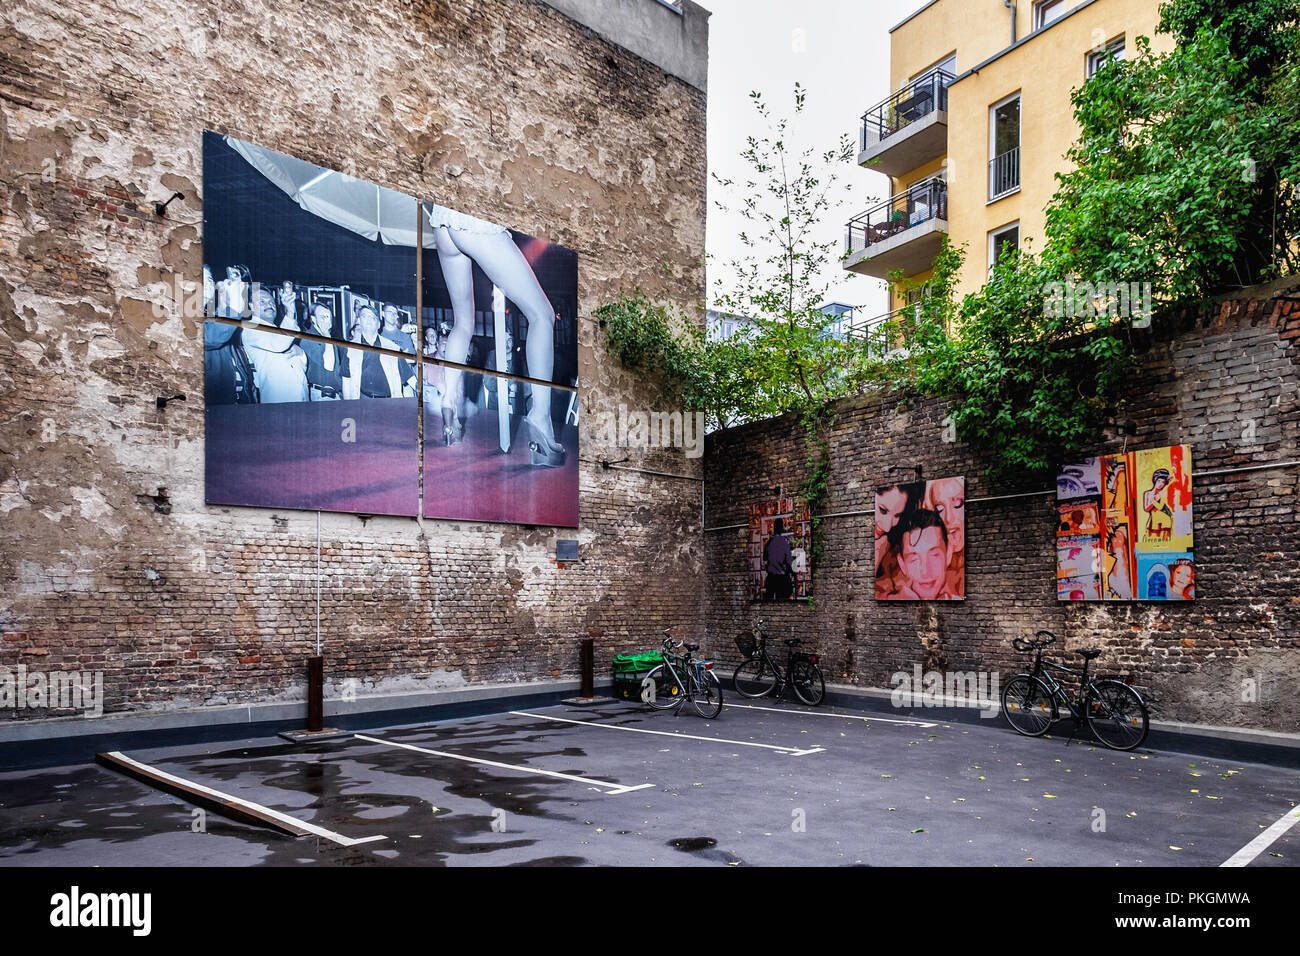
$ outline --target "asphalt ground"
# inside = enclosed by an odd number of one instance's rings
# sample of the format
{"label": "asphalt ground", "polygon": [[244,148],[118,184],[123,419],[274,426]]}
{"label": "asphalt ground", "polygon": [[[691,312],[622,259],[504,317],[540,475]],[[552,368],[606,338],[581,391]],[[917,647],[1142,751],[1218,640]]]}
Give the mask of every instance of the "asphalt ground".
{"label": "asphalt ground", "polygon": [[0,866],[300,866],[373,865],[522,866],[589,865],[638,866],[946,866],[1217,867],[1234,857],[1252,868],[1300,863],[1300,824],[1270,840],[1300,801],[1300,770],[1148,750],[1120,753],[1086,741],[1018,736],[999,718],[971,723],[932,721],[922,712],[892,716],[729,697],[726,709],[713,721],[613,700],[594,707],[557,706],[368,732],[304,746],[274,738],[128,751],[129,758],[222,795],[283,813],[318,831],[298,838],[223,817],[95,763],[0,774]]}

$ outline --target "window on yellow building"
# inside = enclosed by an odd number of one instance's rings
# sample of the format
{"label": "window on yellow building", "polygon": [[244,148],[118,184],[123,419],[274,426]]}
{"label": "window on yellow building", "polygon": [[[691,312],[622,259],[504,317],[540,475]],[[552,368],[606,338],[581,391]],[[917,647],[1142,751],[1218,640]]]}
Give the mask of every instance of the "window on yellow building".
{"label": "window on yellow building", "polygon": [[1018,93],[993,105],[990,109],[989,201],[1016,192],[1020,186],[1021,107],[1020,97]]}
{"label": "window on yellow building", "polygon": [[1058,19],[1066,13],[1068,8],[1067,0],[1040,0],[1034,7],[1034,30],[1039,29]]}
{"label": "window on yellow building", "polygon": [[991,271],[995,264],[1000,261],[1008,254],[1017,252],[1019,248],[1019,223],[1017,222],[989,232],[988,268]]}
{"label": "window on yellow building", "polygon": [[1125,37],[1121,35],[1107,43],[1104,48],[1091,50],[1086,57],[1086,76],[1090,78],[1107,63],[1113,60],[1125,60]]}

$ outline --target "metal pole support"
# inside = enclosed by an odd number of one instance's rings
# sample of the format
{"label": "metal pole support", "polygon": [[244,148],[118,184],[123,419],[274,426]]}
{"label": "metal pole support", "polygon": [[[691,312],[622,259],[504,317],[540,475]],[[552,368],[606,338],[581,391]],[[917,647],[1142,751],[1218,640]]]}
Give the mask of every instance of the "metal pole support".
{"label": "metal pole support", "polygon": [[594,697],[594,639],[590,637],[584,637],[581,642],[580,655],[581,688],[579,693],[581,697],[589,698]]}
{"label": "metal pole support", "polygon": [[324,729],[323,710],[323,656],[313,656],[308,659],[308,698],[307,731],[312,732],[318,732]]}

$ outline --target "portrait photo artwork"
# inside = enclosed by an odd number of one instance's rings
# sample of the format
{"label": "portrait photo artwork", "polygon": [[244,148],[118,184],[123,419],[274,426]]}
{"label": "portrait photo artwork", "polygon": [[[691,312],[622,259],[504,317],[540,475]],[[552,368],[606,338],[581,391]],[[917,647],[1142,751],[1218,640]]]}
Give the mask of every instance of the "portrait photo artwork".
{"label": "portrait photo artwork", "polygon": [[1192,469],[1190,445],[1176,445],[1091,458],[1063,467],[1057,481],[1057,599],[1064,601],[1194,600],[1195,594],[1195,569],[1192,527]]}
{"label": "portrait photo artwork", "polygon": [[879,600],[964,600],[965,596],[965,480],[963,476],[925,481],[896,483],[878,486],[875,493],[874,533],[875,597]]}
{"label": "portrait photo artwork", "polygon": [[809,555],[811,548],[811,520],[807,504],[788,497],[751,505],[749,511],[748,565],[751,601],[775,601],[806,600],[810,595],[811,574]]}
{"label": "portrait photo artwork", "polygon": [[245,141],[209,132],[204,134],[205,498],[209,503],[576,527],[578,523],[577,255],[558,244]]}

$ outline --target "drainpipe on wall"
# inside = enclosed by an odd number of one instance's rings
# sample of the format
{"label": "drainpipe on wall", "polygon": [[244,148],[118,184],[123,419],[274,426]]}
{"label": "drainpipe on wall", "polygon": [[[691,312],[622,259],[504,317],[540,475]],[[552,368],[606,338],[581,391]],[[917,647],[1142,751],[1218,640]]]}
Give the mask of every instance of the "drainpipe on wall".
{"label": "drainpipe on wall", "polygon": [[1017,41],[1017,36],[1016,23],[1017,9],[1014,0],[1004,0],[1004,6],[1010,10],[1010,42],[1013,46]]}

